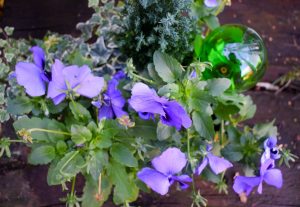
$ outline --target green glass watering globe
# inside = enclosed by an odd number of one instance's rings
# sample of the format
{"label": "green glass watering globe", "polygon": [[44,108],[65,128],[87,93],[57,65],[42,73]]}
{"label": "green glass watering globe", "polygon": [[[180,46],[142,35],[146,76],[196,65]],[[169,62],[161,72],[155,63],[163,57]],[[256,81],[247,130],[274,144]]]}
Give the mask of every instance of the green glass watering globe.
{"label": "green glass watering globe", "polygon": [[220,78],[224,77],[231,80],[231,89],[241,92],[251,88],[263,77],[266,69],[267,58],[266,49],[260,36],[252,29],[242,25],[237,25],[231,24],[229,25],[225,25],[218,28],[211,32],[204,40],[199,58],[202,62],[207,61],[212,63],[212,69],[206,69],[203,73],[203,79]]}

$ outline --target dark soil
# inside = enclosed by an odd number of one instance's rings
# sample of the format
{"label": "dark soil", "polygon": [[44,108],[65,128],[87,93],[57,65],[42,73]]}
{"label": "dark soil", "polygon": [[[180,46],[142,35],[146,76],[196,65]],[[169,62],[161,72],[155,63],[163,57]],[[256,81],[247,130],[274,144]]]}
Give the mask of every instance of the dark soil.
{"label": "dark soil", "polygon": [[[222,23],[239,23],[247,25],[255,29],[264,38],[269,54],[269,67],[263,81],[272,82],[286,72],[300,65],[300,0],[232,0],[232,6],[225,9],[220,18]],[[76,22],[87,20],[92,13],[87,7],[87,1],[83,0],[6,0],[4,12],[0,25],[7,25],[16,27],[15,37],[41,37],[49,30],[64,33],[78,34],[75,29]],[[46,182],[47,166],[31,166],[26,164],[26,157],[29,149],[17,144],[13,149],[13,158],[9,159],[5,158],[0,158],[0,207],[45,207],[64,206],[58,199],[64,195],[61,191],[61,187],[49,187]],[[204,197],[208,199],[210,207],[236,207],[240,206],[263,207],[300,207],[300,160],[292,164],[290,169],[282,167],[284,182],[283,188],[279,190],[265,185],[262,196],[255,193],[249,197],[247,204],[242,204],[237,196],[231,189],[233,176],[238,169],[232,169],[227,172],[229,187],[229,195],[219,194],[211,184],[198,179],[197,185]],[[275,119],[280,133],[280,143],[288,146],[294,154],[300,156],[300,98],[297,98],[298,91],[288,89],[276,95],[272,92],[255,90],[248,92],[253,98],[257,106],[256,116],[247,123],[251,125],[258,122],[265,122]],[[162,197],[156,194],[142,195],[136,204],[143,207],[187,207],[191,205],[190,192],[178,192],[173,189],[168,196]],[[9,123],[3,126],[4,133],[12,134],[11,124]],[[85,183],[80,179],[77,188],[79,193]],[[113,203],[106,203],[104,207],[113,207]]]}

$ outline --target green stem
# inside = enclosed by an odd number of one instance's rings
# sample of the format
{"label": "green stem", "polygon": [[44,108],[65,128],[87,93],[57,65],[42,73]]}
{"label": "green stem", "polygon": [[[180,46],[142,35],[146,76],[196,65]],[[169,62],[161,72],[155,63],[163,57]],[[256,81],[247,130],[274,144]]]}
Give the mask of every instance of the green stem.
{"label": "green stem", "polygon": [[9,140],[11,139],[7,140],[8,142],[15,143],[28,143],[24,140]]}
{"label": "green stem", "polygon": [[[190,152],[190,138],[191,138],[190,134],[190,130],[188,128],[187,130],[187,145],[188,159],[191,164],[191,162],[192,158]],[[192,173],[192,187],[194,196],[196,194],[196,190],[195,185],[194,175]]]}
{"label": "green stem", "polygon": [[45,132],[55,134],[59,134],[64,135],[71,136],[71,133],[60,131],[55,130],[51,130],[39,128],[32,128],[28,130],[29,133],[34,132]]}
{"label": "green stem", "polygon": [[144,81],[152,84],[153,82],[153,81],[141,76],[136,74],[132,72],[131,75],[137,78],[138,79],[140,79]]}
{"label": "green stem", "polygon": [[75,185],[76,181],[76,177],[75,175],[72,181],[71,195],[75,195]]}

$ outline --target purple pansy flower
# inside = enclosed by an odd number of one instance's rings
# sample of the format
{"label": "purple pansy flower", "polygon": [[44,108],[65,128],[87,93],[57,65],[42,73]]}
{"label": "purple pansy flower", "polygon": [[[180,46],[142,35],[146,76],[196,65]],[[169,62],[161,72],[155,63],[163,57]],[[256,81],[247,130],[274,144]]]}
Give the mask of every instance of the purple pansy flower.
{"label": "purple pansy flower", "polygon": [[217,0],[205,0],[204,3],[207,7],[215,7],[219,5],[217,4],[219,4]]}
{"label": "purple pansy flower", "polygon": [[259,186],[257,191],[260,195],[262,192],[262,185],[263,181],[270,185],[274,186],[277,188],[281,188],[283,183],[282,174],[280,170],[279,169],[275,169],[271,166],[273,166],[273,159],[269,159],[261,165],[260,172],[260,176],[254,177],[237,176],[234,181],[234,183],[233,188],[236,193],[240,194],[244,193],[248,196],[250,194],[254,187]]}
{"label": "purple pansy flower", "polygon": [[122,70],[120,70],[116,72],[113,76],[113,78],[119,81],[120,80],[126,77],[126,75],[124,71]]}
{"label": "purple pansy flower", "polygon": [[212,171],[216,174],[218,174],[233,166],[230,162],[223,158],[213,155],[212,151],[211,153],[212,147],[211,145],[207,145],[207,153],[203,160],[200,164],[196,170],[196,174],[200,175],[206,166],[209,164],[210,167]]}
{"label": "purple pansy flower", "polygon": [[45,74],[44,70],[45,62],[45,55],[43,49],[37,46],[33,46],[30,50],[33,54],[34,63],[22,62],[17,63],[15,69],[15,73],[10,76],[12,77],[16,77],[18,84],[24,87],[26,91],[27,94],[34,97],[44,95],[46,91],[46,87],[45,82],[49,81]]}
{"label": "purple pansy flower", "polygon": [[270,137],[266,139],[264,143],[264,150],[265,150],[261,158],[261,164],[265,163],[266,160],[271,159],[273,160],[273,168],[275,165],[275,160],[280,158],[279,150],[277,146],[277,138],[275,137]]}
{"label": "purple pansy flower", "polygon": [[99,119],[107,118],[108,119],[119,118],[125,115],[129,115],[123,109],[124,106],[126,102],[122,95],[122,94],[118,89],[117,87],[119,82],[115,79],[113,77],[108,83],[107,91],[103,95],[103,99],[102,104],[100,101],[92,102],[92,104],[98,108],[99,108],[99,112],[98,115]]}
{"label": "purple pansy flower", "polygon": [[90,98],[97,96],[101,91],[103,87],[104,83],[104,79],[101,77],[97,77],[93,75],[89,67],[85,65],[81,67],[74,65],[68,66],[64,66],[62,62],[56,59],[55,62],[52,66],[52,79],[49,84],[47,97],[52,99],[56,105],[63,101],[66,98],[67,94],[74,92],[83,96]]}
{"label": "purple pansy flower", "polygon": [[155,158],[151,162],[154,169],[146,167],[139,171],[137,175],[139,179],[148,185],[151,189],[162,195],[168,194],[169,188],[175,181],[179,182],[182,189],[186,189],[188,186],[187,182],[192,182],[192,179],[187,175],[181,175],[177,176],[176,174],[180,173],[186,165],[187,161],[185,154],[176,148],[169,148],[164,151],[161,155]]}
{"label": "purple pansy flower", "polygon": [[179,131],[183,125],[184,128],[188,128],[191,126],[192,122],[190,118],[182,106],[178,102],[174,101],[170,101],[163,97],[159,97],[156,93],[155,90],[151,89],[146,85],[142,83],[136,83],[132,89],[132,95],[129,101],[130,104],[133,109],[138,112],[141,118],[151,118],[155,114],[159,114],[162,123],[174,127]]}

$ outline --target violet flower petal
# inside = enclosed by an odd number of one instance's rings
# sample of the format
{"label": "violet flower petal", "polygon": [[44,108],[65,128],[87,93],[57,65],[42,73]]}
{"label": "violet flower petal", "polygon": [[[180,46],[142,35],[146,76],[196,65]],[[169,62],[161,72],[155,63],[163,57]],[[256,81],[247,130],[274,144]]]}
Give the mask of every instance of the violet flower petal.
{"label": "violet flower petal", "polygon": [[178,182],[179,182],[180,186],[181,189],[183,190],[188,188],[190,186],[186,183],[192,182],[192,178],[187,175],[182,175],[178,176],[172,176],[172,179]]}
{"label": "violet flower petal", "polygon": [[206,166],[207,166],[208,162],[208,158],[206,156],[197,168],[195,172],[197,175],[200,175]]}
{"label": "violet flower petal", "polygon": [[168,148],[168,149],[164,151],[161,155],[153,159],[152,162],[153,167],[158,171],[168,176],[169,175],[173,175],[180,172],[185,166],[187,162],[186,155],[177,148]]}
{"label": "violet flower petal", "polygon": [[171,185],[169,181],[168,177],[157,171],[153,169],[149,168],[143,168],[142,170],[138,172],[137,177],[149,186],[151,189],[160,194],[163,195],[167,194],[170,186]]}
{"label": "violet flower petal", "polygon": [[104,118],[111,119],[115,118],[114,117],[114,113],[111,106],[108,106],[104,105],[100,108],[99,112],[98,117],[100,120]]}
{"label": "violet flower petal", "polygon": [[278,169],[269,169],[271,170],[267,170],[263,176],[263,180],[268,184],[276,187],[277,188],[281,188],[283,184],[283,180],[281,171]]}
{"label": "violet flower petal", "polygon": [[259,177],[252,177],[238,176],[234,179],[234,183],[233,188],[234,190],[237,194],[246,193],[246,195],[249,195],[253,189],[254,187],[259,185],[261,181]]}
{"label": "violet flower petal", "polygon": [[218,6],[219,2],[218,4],[217,0],[205,0],[204,3],[207,7],[214,7]]}
{"label": "violet flower petal", "polygon": [[168,103],[164,104],[164,110],[166,114],[167,115],[162,115],[161,118],[162,123],[167,124],[165,125],[173,126],[178,130],[180,130],[182,125],[184,128],[188,128],[191,126],[192,122],[190,118],[184,109],[178,102],[174,101],[169,101]]}
{"label": "violet flower petal", "polygon": [[132,91],[132,95],[130,100],[128,100],[129,103],[134,110],[138,112],[146,112],[156,114],[165,115],[165,112],[164,112],[162,103],[167,103],[167,100],[163,98],[158,97],[155,91],[151,89],[146,85],[142,83],[137,83],[133,86]]}
{"label": "violet flower petal", "polygon": [[30,49],[30,50],[33,54],[33,57],[35,65],[41,69],[44,69],[45,65],[45,55],[44,51],[41,47],[37,46],[35,46]]}
{"label": "violet flower petal", "polygon": [[46,90],[45,82],[43,80],[41,76],[42,72],[43,71],[34,64],[32,63],[20,62],[16,64],[15,70],[16,78],[19,85],[23,86],[25,89],[27,94],[34,97],[39,96],[41,96],[45,94]]}
{"label": "violet flower petal", "polygon": [[221,158],[212,154],[213,153],[208,153],[207,156],[209,163],[210,167],[215,174],[218,174],[233,166],[229,161],[223,158]]}

